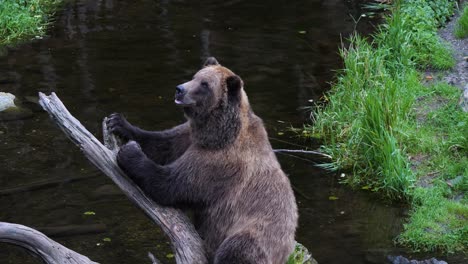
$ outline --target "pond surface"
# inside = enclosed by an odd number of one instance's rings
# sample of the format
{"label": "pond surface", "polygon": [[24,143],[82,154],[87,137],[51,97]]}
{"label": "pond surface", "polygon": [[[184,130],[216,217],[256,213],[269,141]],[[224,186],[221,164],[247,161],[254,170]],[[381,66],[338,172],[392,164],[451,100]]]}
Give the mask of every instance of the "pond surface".
{"label": "pond surface", "polygon": [[[275,148],[318,148],[315,142],[303,142],[286,131],[307,121],[308,113],[302,108],[319,99],[328,88],[336,69],[342,68],[338,52],[341,35],[345,37],[356,27],[350,16],[358,17],[360,1],[331,0],[281,1],[238,0],[226,1],[141,0],[137,1],[79,0],[69,2],[58,14],[48,37],[12,50],[0,60],[0,91],[13,93],[34,112],[28,119],[0,122],[0,187],[6,189],[39,181],[60,179],[61,183],[0,196],[0,221],[14,222],[41,229],[68,226],[88,226],[98,224],[100,228],[91,228],[94,233],[72,234],[75,229],[53,239],[101,263],[149,263],[146,253],[151,251],[166,263],[173,263],[167,241],[158,229],[113,186],[112,182],[94,168],[36,104],[30,102],[39,92],[56,92],[71,112],[92,132],[99,136],[101,119],[113,112],[123,112],[131,122],[147,129],[164,129],[184,121],[183,113],[173,103],[174,87],[192,77],[207,56],[213,56],[242,77],[254,111],[263,118]],[[398,252],[391,241],[400,231],[405,209],[387,205],[366,193],[354,192],[339,184],[335,175],[330,175],[314,166],[315,157],[307,157],[310,161],[279,155],[284,170],[289,174],[295,189],[300,211],[300,224],[296,239],[310,249],[320,264],[382,263],[386,254]],[[0,243],[0,263],[40,263],[21,249]],[[368,21],[361,21],[357,29],[368,33],[372,27]],[[339,200],[329,200],[329,196],[336,196]],[[281,141],[302,145],[295,146]]]}

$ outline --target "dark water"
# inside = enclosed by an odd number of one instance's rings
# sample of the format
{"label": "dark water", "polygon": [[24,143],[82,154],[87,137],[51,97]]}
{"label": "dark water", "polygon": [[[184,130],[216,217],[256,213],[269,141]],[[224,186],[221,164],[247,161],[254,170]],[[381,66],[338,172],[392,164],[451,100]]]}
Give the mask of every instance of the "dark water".
{"label": "dark water", "polygon": [[[116,111],[124,113],[130,121],[148,129],[161,129],[173,126],[183,121],[183,114],[173,103],[174,88],[197,71],[206,56],[213,55],[242,77],[255,112],[264,119],[271,137],[304,145],[312,145],[281,133],[292,125],[301,126],[308,114],[300,108],[308,105],[310,100],[317,100],[328,87],[335,70],[341,67],[337,49],[340,44],[340,34],[347,36],[355,27],[350,15],[360,15],[359,2],[342,0],[274,1],[185,1],[153,0],[121,1],[105,0],[95,1],[78,0],[69,2],[58,15],[49,37],[11,51],[0,59],[0,91],[13,93],[21,99],[42,92],[56,92],[72,113],[93,133],[99,134],[100,122],[104,116]],[[57,241],[101,263],[150,263],[145,253],[149,251],[171,264],[169,245],[159,230],[114,187],[110,181],[93,167],[43,112],[34,111],[31,118],[0,123],[0,185],[2,189],[48,179],[91,176],[80,181],[62,183],[52,187],[0,196],[0,221],[14,222],[38,228],[71,225],[106,224],[105,233],[57,237]],[[383,263],[382,258],[390,252],[397,252],[392,240],[401,228],[404,210],[395,206],[388,206],[365,193],[354,192],[338,184],[335,176],[326,174],[311,163],[290,157],[279,157],[295,188],[300,210],[300,226],[296,239],[308,247],[320,263]],[[0,243],[0,263],[38,263],[21,249]],[[367,33],[371,27],[369,21],[361,21],[358,29]],[[274,147],[296,147],[272,140]],[[335,201],[328,200],[331,195],[340,198]],[[95,215],[85,215],[92,210]],[[27,104],[34,110],[35,104]]]}

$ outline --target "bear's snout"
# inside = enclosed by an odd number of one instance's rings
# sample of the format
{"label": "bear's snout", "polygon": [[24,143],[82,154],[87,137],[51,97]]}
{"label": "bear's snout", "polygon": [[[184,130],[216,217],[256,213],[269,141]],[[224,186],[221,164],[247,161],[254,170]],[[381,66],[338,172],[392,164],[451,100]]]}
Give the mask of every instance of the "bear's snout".
{"label": "bear's snout", "polygon": [[176,88],[176,96],[183,95],[185,92],[185,87],[184,89],[183,85],[178,85]]}
{"label": "bear's snout", "polygon": [[186,92],[185,87],[184,89],[183,85],[178,85],[177,87],[176,85],[175,102],[176,104],[180,105],[184,105],[184,96]]}
{"label": "bear's snout", "polygon": [[191,106],[195,104],[195,103],[192,99],[187,96],[187,90],[184,86],[183,84],[176,86],[175,101],[176,104],[182,106]]}

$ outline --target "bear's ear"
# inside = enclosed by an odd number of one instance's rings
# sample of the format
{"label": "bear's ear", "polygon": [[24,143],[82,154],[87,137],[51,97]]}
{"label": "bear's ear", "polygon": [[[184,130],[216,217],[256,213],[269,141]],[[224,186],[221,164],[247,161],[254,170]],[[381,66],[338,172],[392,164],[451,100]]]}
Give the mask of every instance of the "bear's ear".
{"label": "bear's ear", "polygon": [[216,65],[219,65],[219,62],[215,59],[217,58],[212,57],[208,57],[205,62],[203,66],[204,67]]}
{"label": "bear's ear", "polygon": [[233,76],[229,76],[226,80],[227,85],[228,97],[232,98],[233,97],[238,97],[240,89],[242,88],[242,82],[241,78],[237,75],[231,75]]}

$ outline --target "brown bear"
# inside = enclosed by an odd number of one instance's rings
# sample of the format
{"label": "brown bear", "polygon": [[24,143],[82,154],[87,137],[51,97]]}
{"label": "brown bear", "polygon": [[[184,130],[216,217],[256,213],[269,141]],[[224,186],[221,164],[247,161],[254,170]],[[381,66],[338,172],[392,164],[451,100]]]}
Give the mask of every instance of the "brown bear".
{"label": "brown bear", "polygon": [[120,150],[117,157],[118,164],[136,183],[146,194],[159,204],[181,208],[191,208],[194,212],[194,223],[199,233],[205,242],[210,263],[263,264],[284,264],[294,247],[294,237],[297,224],[297,208],[294,195],[288,178],[282,170],[270,144],[262,120],[253,113],[243,86],[243,81],[230,70],[222,66],[213,58],[209,58],[202,69],[194,75],[192,80],[176,87],[175,103],[182,107],[188,121],[169,130],[152,132],[143,130],[130,124],[119,114],[110,115],[108,125],[111,131],[129,141]]}

